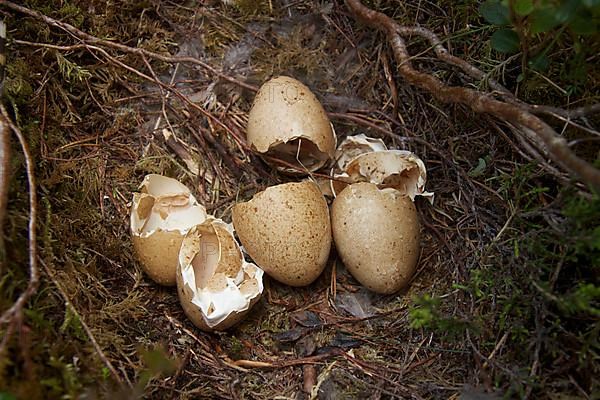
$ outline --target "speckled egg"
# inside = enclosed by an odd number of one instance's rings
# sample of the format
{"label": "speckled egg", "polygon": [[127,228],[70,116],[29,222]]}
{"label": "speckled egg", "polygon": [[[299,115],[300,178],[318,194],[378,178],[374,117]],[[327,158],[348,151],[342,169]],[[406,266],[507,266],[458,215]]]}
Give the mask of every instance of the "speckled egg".
{"label": "speckled egg", "polygon": [[408,196],[392,188],[379,189],[374,183],[357,183],[347,186],[335,199],[332,206],[332,230],[337,251],[348,270],[363,285],[374,292],[386,294],[394,293],[407,285],[415,272],[420,250],[420,226],[415,206]]}
{"label": "speckled egg", "polygon": [[322,273],[328,259],[332,238],[329,212],[327,204],[317,185],[309,180],[298,183],[289,183],[270,187],[254,196],[249,202],[235,204],[232,215],[234,227],[245,250],[258,266],[274,279],[292,286],[302,286],[310,284]]}

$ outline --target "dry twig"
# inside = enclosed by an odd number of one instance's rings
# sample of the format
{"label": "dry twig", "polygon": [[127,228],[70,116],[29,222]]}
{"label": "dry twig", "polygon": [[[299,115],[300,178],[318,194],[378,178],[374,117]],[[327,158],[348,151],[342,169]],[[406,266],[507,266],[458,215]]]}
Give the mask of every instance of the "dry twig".
{"label": "dry twig", "polygon": [[[30,210],[29,211],[28,237],[29,243],[29,274],[30,276],[28,285],[24,291],[10,308],[4,312],[0,318],[0,324],[12,324],[21,320],[23,309],[25,305],[30,298],[37,290],[39,283],[39,271],[37,255],[37,240],[36,231],[37,209],[37,199],[35,173],[34,171],[35,165],[30,153],[28,143],[19,128],[11,121],[7,111],[4,106],[0,104],[0,118],[2,118],[4,124],[8,125],[13,132],[17,137],[24,155],[25,162],[28,181],[29,199]],[[1,345],[6,345],[8,342],[8,331]],[[0,348],[0,353],[2,353],[3,348]]]}
{"label": "dry twig", "polygon": [[[10,180],[10,157],[11,151],[10,132],[10,128],[7,121],[4,120],[4,118],[0,118],[0,250],[4,250],[4,235],[1,234],[5,217],[8,198],[8,192]],[[0,274],[4,270],[0,267]],[[0,264],[5,260],[0,260]]]}

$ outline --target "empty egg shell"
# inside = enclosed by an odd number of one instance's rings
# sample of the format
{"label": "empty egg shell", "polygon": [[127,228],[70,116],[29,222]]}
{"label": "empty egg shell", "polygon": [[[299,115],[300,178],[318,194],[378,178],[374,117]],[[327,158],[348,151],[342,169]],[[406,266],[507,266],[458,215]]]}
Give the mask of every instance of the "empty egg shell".
{"label": "empty egg shell", "polygon": [[[383,151],[388,149],[382,139],[369,137],[364,134],[353,135],[346,137],[338,146],[335,153],[335,165],[332,169],[331,176],[340,176],[340,173],[343,172],[348,163],[360,155],[366,153],[376,151]],[[328,200],[334,198],[336,194],[342,191],[348,184],[340,179],[330,179],[319,176],[314,178],[321,190],[323,194]]]}
{"label": "empty egg shell", "polygon": [[414,203],[407,196],[392,188],[380,189],[373,183],[358,183],[347,186],[335,199],[332,206],[332,229],[337,251],[348,270],[359,282],[372,291],[385,294],[394,293],[407,285],[415,271],[420,249],[419,236],[419,221]]}
{"label": "empty egg shell", "polygon": [[179,298],[185,313],[196,326],[204,331],[223,330],[235,325],[244,318],[254,304],[258,301],[263,290],[263,271],[255,265],[245,261],[238,244],[233,235],[232,226],[220,220],[209,217],[204,223],[196,226],[189,231],[183,240],[179,256],[179,264],[177,272],[177,282]]}
{"label": "empty egg shell", "polygon": [[250,201],[236,204],[232,212],[233,225],[247,254],[269,275],[280,282],[293,286],[302,286],[310,284],[321,274],[327,262],[331,244],[331,226],[327,204],[317,185],[309,180],[298,183],[289,183],[270,187],[254,196]]}
{"label": "empty egg shell", "polygon": [[206,218],[206,212],[203,206],[199,205],[187,187],[174,179],[155,174],[148,174],[139,187],[140,193],[134,193],[130,219],[130,227],[134,249],[143,270],[156,282],[163,285],[175,285],[179,251],[183,238],[190,228],[203,222]]}
{"label": "empty egg shell", "polygon": [[339,171],[344,171],[347,165],[358,156],[362,154],[377,151],[384,151],[388,149],[382,139],[369,137],[363,134],[357,134],[359,135],[349,136],[336,148],[335,157],[336,163]]}
{"label": "empty egg shell", "polygon": [[349,183],[366,182],[374,183],[380,188],[384,188],[388,187],[393,188],[408,196],[414,201],[415,196],[420,195],[432,199],[433,193],[425,191],[426,175],[426,169],[423,161],[412,152],[401,150],[384,150],[364,153],[355,157],[345,165],[344,172],[334,176],[338,179]]}
{"label": "empty egg shell", "polygon": [[[332,126],[321,104],[309,88],[297,80],[286,76],[280,76],[265,82],[258,92],[248,116],[247,135],[248,144],[258,152],[266,156],[265,161],[273,165],[279,170],[286,173],[299,174],[302,170],[315,171],[324,165],[334,155],[336,144],[336,137]],[[269,159],[269,157],[282,160],[299,168],[291,168]]]}

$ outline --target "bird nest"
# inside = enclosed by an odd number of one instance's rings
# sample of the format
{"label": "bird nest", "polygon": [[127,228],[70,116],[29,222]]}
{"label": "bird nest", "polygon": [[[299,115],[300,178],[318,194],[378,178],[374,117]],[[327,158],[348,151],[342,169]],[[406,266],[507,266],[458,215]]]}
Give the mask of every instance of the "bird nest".
{"label": "bird nest", "polygon": [[[356,19],[357,10],[338,2],[137,2],[119,1],[27,2],[27,7],[7,2],[0,4],[9,31],[4,117],[23,141],[13,140],[0,284],[0,310],[8,310],[26,292],[22,309],[1,320],[0,398],[118,397],[171,398],[470,398],[503,394],[528,397],[591,396],[598,393],[598,280],[600,199],[585,183],[593,184],[599,142],[582,137],[594,136],[599,119],[582,111],[570,125],[560,108],[575,101],[551,94],[559,74],[530,78],[514,97],[519,60],[489,52],[486,27],[477,17],[477,4],[367,2],[405,27],[420,24],[438,33],[452,53],[484,70],[480,79],[440,56],[432,37],[415,31],[401,31],[411,58],[403,65],[390,30],[378,33],[367,19]],[[422,250],[416,274],[407,290],[387,296],[369,293],[353,279],[333,253],[321,277],[308,287],[292,288],[268,279],[262,298],[242,323],[222,333],[203,333],[184,317],[175,289],[156,285],[141,272],[128,231],[131,195],[146,174],[157,173],[181,180],[212,215],[230,222],[232,206],[271,185],[291,181],[257,157],[245,142],[247,115],[258,86],[275,75],[291,75],[311,88],[326,109],[339,138],[362,133],[383,139],[390,149],[411,150],[427,163],[428,189],[437,193],[433,204],[418,197]],[[534,145],[539,139],[527,120],[511,121],[470,104],[432,94],[404,69],[408,65],[446,84],[469,89],[532,113],[524,101],[546,104],[551,126],[569,140],[589,174],[578,175],[571,164],[558,162],[551,147]],[[575,104],[597,101],[600,86],[598,72],[592,70]]]}

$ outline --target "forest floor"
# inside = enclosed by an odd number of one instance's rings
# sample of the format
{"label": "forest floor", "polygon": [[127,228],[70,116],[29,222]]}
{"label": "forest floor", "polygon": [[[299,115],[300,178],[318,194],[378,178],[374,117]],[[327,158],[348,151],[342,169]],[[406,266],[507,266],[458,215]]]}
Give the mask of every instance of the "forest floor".
{"label": "forest floor", "polygon": [[[24,0],[25,13],[0,1],[0,11],[8,26],[5,104],[28,142],[35,164],[38,200],[37,226],[41,284],[26,306],[23,319],[0,327],[3,336],[13,332],[0,355],[0,399],[142,398],[345,399],[364,398],[467,399],[524,398],[549,399],[600,398],[600,272],[600,196],[561,172],[531,159],[504,123],[455,104],[444,104],[401,80],[385,36],[357,22],[342,2],[266,1],[211,2],[154,0],[140,1]],[[382,138],[390,148],[412,150],[427,163],[427,190],[435,192],[435,201],[416,200],[422,226],[422,254],[410,288],[394,295],[376,295],[359,286],[333,252],[323,275],[307,288],[292,288],[267,279],[264,295],[244,322],[225,332],[203,333],[184,316],[174,288],[158,286],[144,275],[135,257],[128,227],[131,196],[147,173],[160,173],[183,181],[211,213],[230,222],[232,206],[271,185],[293,180],[277,173],[243,146],[245,125],[256,87],[276,75],[291,75],[311,87],[328,112],[339,138],[360,133]],[[600,102],[599,42],[586,43],[583,57],[568,37],[560,38],[549,54],[550,69],[520,79],[521,59],[492,51],[489,40],[494,28],[481,19],[477,2],[429,2],[370,1],[366,3],[407,25],[419,24],[436,32],[452,53],[474,64],[527,102],[567,108]],[[27,285],[29,204],[23,153],[15,139],[0,278],[0,310],[7,310]],[[418,66],[452,85],[482,87],[436,59],[427,44],[417,38],[408,43]],[[573,144],[581,156],[600,166],[598,140]],[[600,119],[591,115],[579,123],[597,130]],[[177,137],[167,141],[161,131],[167,126]],[[77,32],[127,47],[111,46]],[[577,55],[583,64],[571,65]]]}

